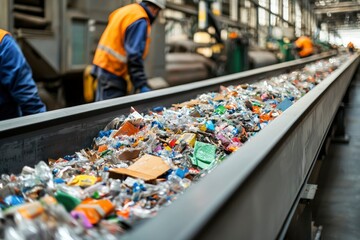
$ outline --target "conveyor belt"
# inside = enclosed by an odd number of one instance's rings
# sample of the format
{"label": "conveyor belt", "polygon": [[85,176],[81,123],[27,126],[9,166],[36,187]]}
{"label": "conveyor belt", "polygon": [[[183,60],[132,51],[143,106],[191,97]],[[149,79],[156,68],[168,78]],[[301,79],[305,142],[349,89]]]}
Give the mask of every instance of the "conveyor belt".
{"label": "conveyor belt", "polygon": [[[125,239],[217,239],[272,239],[277,237],[292,207],[298,198],[299,193],[310,171],[344,94],[359,63],[359,55],[353,55],[350,59],[314,89],[307,94],[264,129],[201,181],[190,189],[169,207],[162,210],[157,217],[146,222],[127,235]],[[19,172],[24,165],[33,165],[40,160],[60,157],[74,152],[90,145],[93,136],[117,115],[128,114],[130,106],[134,106],[140,112],[158,105],[169,106],[173,103],[186,101],[201,93],[218,90],[219,86],[253,82],[268,76],[299,68],[312,61],[329,57],[331,53],[291,62],[274,65],[237,74],[152,92],[141,95],[137,95],[106,101],[0,122],[0,150],[1,172]]]}

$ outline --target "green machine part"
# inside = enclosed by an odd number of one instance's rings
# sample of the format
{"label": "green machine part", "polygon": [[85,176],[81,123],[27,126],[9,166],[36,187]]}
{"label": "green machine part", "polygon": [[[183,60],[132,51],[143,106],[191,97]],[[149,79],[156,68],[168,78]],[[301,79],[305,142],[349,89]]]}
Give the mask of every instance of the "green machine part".
{"label": "green machine part", "polygon": [[294,60],[295,58],[293,50],[293,43],[289,42],[285,42],[282,38],[281,40],[276,40],[278,41],[279,49],[280,52],[283,56],[284,57],[280,60],[283,62]]}
{"label": "green machine part", "polygon": [[331,49],[331,45],[329,43],[318,40],[314,40],[314,43],[317,48],[318,48],[319,52],[326,52],[330,50]]}
{"label": "green machine part", "polygon": [[227,74],[235,73],[247,70],[249,69],[248,46],[248,42],[246,38],[242,38],[238,37],[236,38],[229,38],[226,43],[226,53],[227,57],[226,66],[226,70]]}

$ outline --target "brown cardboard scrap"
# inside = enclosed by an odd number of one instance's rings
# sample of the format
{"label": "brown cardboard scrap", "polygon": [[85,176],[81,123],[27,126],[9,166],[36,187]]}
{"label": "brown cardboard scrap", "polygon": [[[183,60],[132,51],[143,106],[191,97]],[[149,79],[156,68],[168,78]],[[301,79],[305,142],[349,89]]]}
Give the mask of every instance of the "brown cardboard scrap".
{"label": "brown cardboard scrap", "polygon": [[86,149],[82,149],[80,152],[92,162],[97,160],[99,157],[96,153],[96,152],[91,150],[87,148]]}
{"label": "brown cardboard scrap", "polygon": [[201,101],[199,100],[194,99],[196,100],[192,100],[185,102],[177,104],[173,104],[174,107],[178,108],[187,107],[191,107],[201,104]]}
{"label": "brown cardboard scrap", "polygon": [[122,153],[118,155],[118,158],[121,160],[133,160],[139,157],[140,151],[139,149],[128,149],[130,150],[126,150],[122,152]]}
{"label": "brown cardboard scrap", "polygon": [[143,156],[133,164],[127,168],[118,168],[109,170],[110,174],[110,178],[124,178],[127,176],[143,179],[145,181],[149,181],[154,180],[169,170],[170,168],[163,160],[162,158],[155,156],[147,154]]}
{"label": "brown cardboard scrap", "polygon": [[221,101],[225,100],[225,99],[224,95],[219,94],[215,96],[213,100],[216,101]]}

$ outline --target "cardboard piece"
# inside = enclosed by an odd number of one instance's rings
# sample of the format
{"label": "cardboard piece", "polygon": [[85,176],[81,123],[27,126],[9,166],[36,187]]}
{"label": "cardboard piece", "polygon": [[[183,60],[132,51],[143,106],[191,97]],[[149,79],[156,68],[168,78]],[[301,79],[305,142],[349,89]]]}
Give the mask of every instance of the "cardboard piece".
{"label": "cardboard piece", "polygon": [[143,156],[133,164],[127,168],[118,168],[109,170],[110,174],[109,178],[113,178],[117,179],[120,178],[124,178],[128,176],[141,179],[145,181],[149,181],[154,180],[169,170],[170,168],[163,160],[162,158],[155,156],[147,154]]}
{"label": "cardboard piece", "polygon": [[225,100],[225,99],[224,95],[218,94],[220,95],[216,95],[213,100],[216,101],[221,101]]}
{"label": "cardboard piece", "polygon": [[185,102],[177,104],[173,104],[174,107],[178,108],[187,107],[191,107],[201,104],[201,101],[199,100],[194,99],[196,100],[192,100]]}
{"label": "cardboard piece", "polygon": [[97,160],[100,157],[96,154],[97,153],[87,148],[85,149],[83,149],[80,151],[82,155],[83,155],[89,159],[89,161],[93,162]]}
{"label": "cardboard piece", "polygon": [[192,109],[192,110],[189,114],[190,116],[198,118],[199,117],[201,117],[201,115],[196,109]]}
{"label": "cardboard piece", "polygon": [[139,157],[140,151],[139,149],[132,149],[130,150],[126,150],[122,152],[122,153],[118,155],[118,158],[121,160],[133,160]]}
{"label": "cardboard piece", "polygon": [[128,121],[126,121],[119,129],[114,135],[114,137],[118,136],[119,135],[124,135],[131,136],[139,132],[139,129],[133,125],[133,124]]}

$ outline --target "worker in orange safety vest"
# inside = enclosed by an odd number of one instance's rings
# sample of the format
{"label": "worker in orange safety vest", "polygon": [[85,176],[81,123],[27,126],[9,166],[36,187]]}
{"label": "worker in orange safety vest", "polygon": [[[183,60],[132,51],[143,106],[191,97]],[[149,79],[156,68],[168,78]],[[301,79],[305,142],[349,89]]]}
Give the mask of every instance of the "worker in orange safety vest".
{"label": "worker in orange safety vest", "polygon": [[347,46],[348,49],[350,53],[353,53],[355,49],[355,48],[352,42],[349,42]]}
{"label": "worker in orange safety vest", "polygon": [[144,60],[149,50],[151,25],[154,21],[161,10],[165,8],[165,0],[143,0],[140,4],[135,3],[119,8],[110,14],[108,24],[101,37],[97,47],[93,61],[93,67],[91,73],[98,81],[96,92],[96,101],[104,100],[124,96],[130,93],[147,92],[151,90],[147,83],[147,79],[144,68]]}
{"label": "worker in orange safety vest", "polygon": [[313,42],[310,37],[306,36],[300,36],[295,42],[295,46],[299,56],[300,57],[302,58],[310,56],[314,53],[314,49]]}

